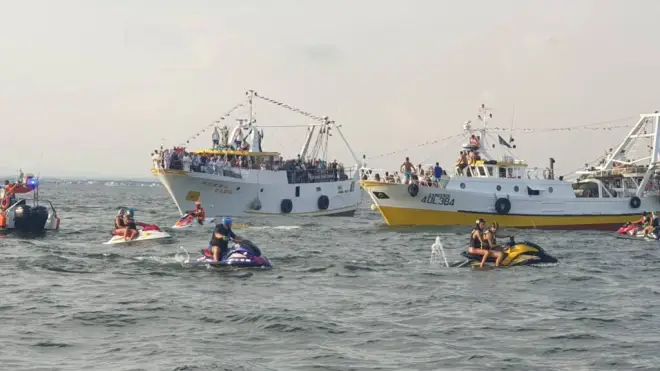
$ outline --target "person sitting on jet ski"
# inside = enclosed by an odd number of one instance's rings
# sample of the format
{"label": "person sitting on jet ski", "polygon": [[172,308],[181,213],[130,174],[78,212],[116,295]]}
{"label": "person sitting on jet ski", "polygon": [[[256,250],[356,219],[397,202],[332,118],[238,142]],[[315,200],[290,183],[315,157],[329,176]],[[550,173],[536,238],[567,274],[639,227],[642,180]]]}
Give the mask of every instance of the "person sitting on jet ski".
{"label": "person sitting on jet ski", "polygon": [[205,220],[205,211],[203,207],[201,205],[200,201],[196,201],[195,203],[196,207],[195,210],[187,211],[186,211],[185,215],[191,215],[196,218],[196,219],[200,225],[203,225]]}
{"label": "person sitting on jet ski", "polygon": [[124,222],[126,226],[125,236],[125,240],[128,241],[134,239],[138,234],[137,225],[134,219],[134,209],[130,208],[124,215]]}
{"label": "person sitting on jet ski", "polygon": [[127,226],[124,220],[125,215],[125,211],[126,212],[124,208],[120,208],[114,222],[115,228],[115,234],[117,235],[124,236],[126,231]]}
{"label": "person sitting on jet ski", "polygon": [[[493,222],[490,227],[486,232],[484,236],[484,243],[489,246],[490,250],[503,251],[504,247],[505,246],[497,245],[496,238],[499,237],[495,234],[499,228],[499,224],[497,222]],[[514,236],[498,236],[504,238],[510,238]]]}
{"label": "person sitting on jet ski", "polygon": [[500,263],[504,256],[503,252],[494,250],[489,251],[489,246],[484,240],[484,233],[486,221],[481,218],[476,221],[475,229],[472,230],[470,237],[470,241],[468,251],[469,254],[474,255],[478,255],[483,256],[479,267],[483,267],[489,256],[492,256],[496,258],[495,266],[499,266]]}
{"label": "person sitting on jet ski", "polygon": [[232,220],[230,217],[223,217],[221,224],[217,225],[213,232],[210,242],[210,251],[213,256],[213,262],[216,263],[221,259],[229,252],[228,241],[231,239],[237,242],[241,241],[243,239],[238,236],[231,230]]}
{"label": "person sitting on jet ski", "polygon": [[651,232],[655,230],[659,225],[660,227],[660,221],[658,217],[655,213],[652,212],[650,218],[649,216],[650,221],[647,223],[643,225],[645,225],[643,228],[644,233],[644,237],[647,237],[649,232]]}
{"label": "person sitting on jet ski", "polygon": [[649,212],[643,211],[642,216],[639,220],[631,222],[631,224],[641,225],[641,229],[646,229],[651,223],[652,222],[651,217]]}

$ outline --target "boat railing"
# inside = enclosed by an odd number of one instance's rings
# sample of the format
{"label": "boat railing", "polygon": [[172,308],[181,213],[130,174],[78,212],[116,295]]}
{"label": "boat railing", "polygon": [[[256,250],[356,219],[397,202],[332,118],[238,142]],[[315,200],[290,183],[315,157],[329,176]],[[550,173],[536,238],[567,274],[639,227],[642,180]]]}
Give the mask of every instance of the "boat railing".
{"label": "boat railing", "polygon": [[286,169],[288,184],[308,183],[334,182],[352,179],[355,173],[356,169],[354,168],[342,169],[323,169],[319,168],[309,169]]}

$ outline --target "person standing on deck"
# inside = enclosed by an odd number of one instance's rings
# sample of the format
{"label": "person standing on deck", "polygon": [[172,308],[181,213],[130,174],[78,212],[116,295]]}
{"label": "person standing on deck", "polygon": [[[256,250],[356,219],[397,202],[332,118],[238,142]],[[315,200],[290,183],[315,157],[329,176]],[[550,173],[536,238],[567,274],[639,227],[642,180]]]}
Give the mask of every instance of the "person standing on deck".
{"label": "person standing on deck", "polygon": [[443,169],[439,166],[439,162],[436,162],[433,172],[434,181],[439,182],[441,177],[443,173]]}
{"label": "person standing on deck", "polygon": [[215,128],[214,126],[214,130],[212,135],[213,149],[218,149],[220,138],[220,136],[217,125]]}
{"label": "person standing on deck", "polygon": [[409,157],[405,157],[405,161],[401,166],[400,171],[404,173],[404,184],[408,184],[411,180],[412,175],[415,170],[415,169],[414,165],[410,162]]}

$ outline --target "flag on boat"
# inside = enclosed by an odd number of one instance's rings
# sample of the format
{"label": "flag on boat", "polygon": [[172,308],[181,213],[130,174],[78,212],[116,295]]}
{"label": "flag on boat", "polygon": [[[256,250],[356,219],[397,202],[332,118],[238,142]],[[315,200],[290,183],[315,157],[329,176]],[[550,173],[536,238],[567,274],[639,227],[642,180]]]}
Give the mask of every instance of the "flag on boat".
{"label": "flag on boat", "polygon": [[498,136],[499,144],[505,146],[509,148],[511,148],[511,145],[503,138],[499,135]]}

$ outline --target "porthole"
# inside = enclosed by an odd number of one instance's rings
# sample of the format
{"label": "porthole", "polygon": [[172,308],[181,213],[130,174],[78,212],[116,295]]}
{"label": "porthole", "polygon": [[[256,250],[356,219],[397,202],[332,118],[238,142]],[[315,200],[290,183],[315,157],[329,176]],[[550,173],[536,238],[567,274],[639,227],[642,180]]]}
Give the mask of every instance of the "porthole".
{"label": "porthole", "polygon": [[551,187],[549,187],[548,190],[549,193],[552,193],[553,192],[553,188]]}
{"label": "porthole", "polygon": [[496,191],[501,191],[501,186],[499,185],[497,185],[496,189],[498,190]]}
{"label": "porthole", "polygon": [[460,183],[460,188],[463,189],[466,187],[465,183]]}
{"label": "porthole", "polygon": [[517,186],[518,185],[514,186],[514,191],[517,192],[519,191],[519,187]]}

